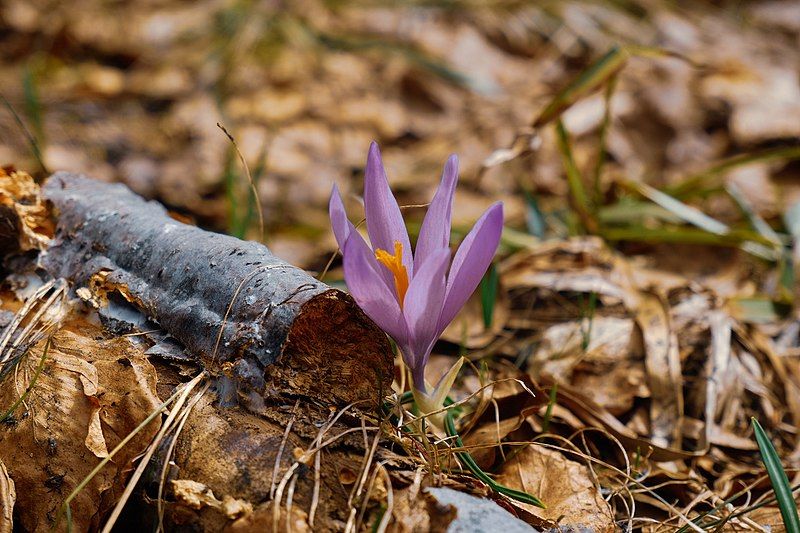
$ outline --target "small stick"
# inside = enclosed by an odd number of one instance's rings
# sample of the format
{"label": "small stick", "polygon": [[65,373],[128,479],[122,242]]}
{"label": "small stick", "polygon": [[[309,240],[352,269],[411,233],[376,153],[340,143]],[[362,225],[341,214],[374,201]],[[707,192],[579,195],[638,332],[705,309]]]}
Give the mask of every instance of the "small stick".
{"label": "small stick", "polygon": [[233,136],[228,131],[219,121],[216,125],[220,128],[230,141],[235,150],[246,173],[250,187],[256,203],[257,211],[259,222],[259,242],[263,242],[264,238],[264,224],[263,213],[259,195],[258,194],[253,178],[248,165]]}

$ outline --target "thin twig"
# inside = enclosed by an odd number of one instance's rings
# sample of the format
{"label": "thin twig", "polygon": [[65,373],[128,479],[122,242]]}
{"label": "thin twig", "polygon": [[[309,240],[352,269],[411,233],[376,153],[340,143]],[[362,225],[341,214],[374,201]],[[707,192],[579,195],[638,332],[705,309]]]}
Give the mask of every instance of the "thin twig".
{"label": "thin twig", "polygon": [[217,125],[228,138],[232,144],[245,171],[256,205],[259,222],[259,242],[264,242],[264,222],[261,202],[251,173],[247,163],[234,138],[222,124],[218,122]]}
{"label": "thin twig", "polygon": [[290,419],[286,427],[277,453],[273,470],[270,491],[270,499],[274,499],[277,477],[277,473],[280,467],[280,462],[282,458],[286,443],[296,418],[295,412],[299,404],[299,400],[297,400],[292,410]]}
{"label": "thin twig", "polygon": [[163,438],[165,433],[171,428],[174,421],[181,412],[181,409],[185,403],[188,396],[195,386],[203,380],[207,376],[204,370],[180,389],[180,393],[166,420],[148,448],[122,494],[100,533],[111,533],[112,529],[141,476],[148,465],[150,459]]}

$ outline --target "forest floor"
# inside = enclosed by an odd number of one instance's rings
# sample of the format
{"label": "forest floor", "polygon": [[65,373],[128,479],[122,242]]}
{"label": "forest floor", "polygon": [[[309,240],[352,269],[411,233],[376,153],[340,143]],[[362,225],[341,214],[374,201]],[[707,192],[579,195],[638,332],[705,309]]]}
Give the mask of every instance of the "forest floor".
{"label": "forest floor", "polygon": [[[500,482],[543,498],[547,509],[512,501],[503,503],[510,512],[540,530],[562,526],[657,531],[784,530],[752,426],[755,417],[772,440],[793,488],[800,482],[800,52],[800,4],[791,1],[698,3],[639,0],[606,3],[585,1],[505,2],[436,1],[407,3],[298,1],[285,4],[227,0],[115,2],[6,0],[0,8],[0,164],[28,172],[39,182],[63,169],[125,184],[136,193],[164,204],[176,218],[244,239],[261,240],[277,256],[343,289],[341,262],[327,213],[331,187],[337,183],[354,221],[360,220],[364,162],[371,139],[379,142],[393,190],[415,235],[449,153],[460,155],[460,181],[453,216],[453,243],[496,199],[505,202],[505,226],[496,262],[465,309],[437,342],[428,372],[433,381],[463,355],[468,359],[452,392],[461,407],[459,430],[477,465]],[[413,530],[418,483],[414,469],[389,472],[392,504],[385,489],[377,490],[362,527]],[[396,454],[413,457],[414,444],[397,436]],[[17,312],[20,307],[6,286],[2,308]],[[237,153],[237,146],[249,168],[258,202]],[[415,465],[437,471],[427,456]]]}

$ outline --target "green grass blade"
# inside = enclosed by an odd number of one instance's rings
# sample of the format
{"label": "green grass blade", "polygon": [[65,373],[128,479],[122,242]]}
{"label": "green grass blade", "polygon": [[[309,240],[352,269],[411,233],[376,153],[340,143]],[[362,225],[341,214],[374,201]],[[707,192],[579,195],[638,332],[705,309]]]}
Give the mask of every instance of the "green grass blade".
{"label": "green grass blade", "polygon": [[680,224],[682,220],[674,214],[660,206],[648,201],[639,201],[628,197],[624,197],[618,201],[609,205],[599,207],[597,213],[598,220],[605,226],[619,225],[642,224],[650,220],[675,224]]}
{"label": "green grass blade", "polygon": [[698,209],[683,202],[644,183],[630,182],[626,182],[625,185],[655,203],[674,214],[684,221],[708,232],[720,235],[728,234],[730,228],[725,224],[707,215]]}
{"label": "green grass blade", "polygon": [[499,278],[496,266],[492,263],[481,282],[480,288],[484,327],[488,329],[492,326],[495,306],[497,298]]}
{"label": "green grass blade", "polygon": [[719,186],[724,173],[733,169],[755,163],[765,163],[784,160],[795,160],[800,159],[800,146],[792,146],[766,149],[755,153],[741,154],[725,159],[700,172],[688,176],[677,185],[668,189],[666,193],[679,198],[685,198],[701,190]]}
{"label": "green grass blade", "polygon": [[585,190],[582,177],[574,159],[568,134],[560,118],[556,124],[558,148],[561,154],[570,192],[570,202],[572,207],[580,219],[583,226],[590,233],[597,233],[599,228],[595,217],[594,217],[592,204]]}
{"label": "green grass blade", "polygon": [[745,230],[732,230],[722,235],[708,232],[702,229],[687,227],[671,227],[651,228],[643,226],[629,226],[631,227],[603,228],[599,234],[608,241],[627,241],[657,243],[671,243],[713,245],[731,247],[740,247],[749,241],[762,244],[762,237],[754,232]]}
{"label": "green grass blade", "polygon": [[800,533],[800,517],[798,513],[797,505],[793,497],[788,478],[774,447],[766,433],[755,418],[751,418],[756,440],[766,469],[776,496],[778,505],[787,533]]}
{"label": "green grass blade", "polygon": [[727,305],[733,316],[742,321],[750,323],[760,323],[764,324],[771,323],[784,318],[791,312],[792,308],[790,304],[779,301],[774,301],[768,298],[755,296],[756,297],[736,297],[729,299]]}
{"label": "green grass blade", "polygon": [[784,215],[784,224],[789,232],[795,240],[800,240],[800,202],[796,202],[787,209]]}
{"label": "green grass blade", "polygon": [[540,239],[544,239],[546,228],[546,224],[544,215],[539,206],[536,198],[527,191],[524,191],[524,195],[526,203],[526,228],[530,234]]}
{"label": "green grass blade", "polygon": [[[546,508],[543,502],[536,497],[525,492],[510,488],[500,484],[495,481],[484,472],[477,464],[468,452],[455,452],[459,459],[478,479],[497,492],[517,501],[542,508]],[[448,435],[453,438],[454,442],[457,447],[463,448],[463,443],[456,429],[453,414],[448,411],[445,416],[445,428]]]}
{"label": "green grass blade", "polygon": [[643,45],[627,44],[625,47],[630,55],[643,58],[656,59],[662,59],[669,58],[681,60],[697,68],[703,68],[703,64],[697,62],[691,58],[678,52],[658,47]]}
{"label": "green grass blade", "polygon": [[604,112],[599,135],[598,152],[593,174],[593,200],[596,205],[601,205],[602,201],[601,180],[603,168],[606,162],[607,141],[608,133],[611,123],[611,103],[618,79],[617,73],[615,73],[609,78],[604,95]]}
{"label": "green grass blade", "polygon": [[25,400],[37,382],[45,363],[51,344],[51,340],[48,336],[42,354],[32,377],[28,385],[23,393],[0,417],[0,423],[4,422],[10,418],[16,410]]}
{"label": "green grass blade", "polygon": [[676,52],[654,47],[629,45],[623,46],[616,45],[594,63],[584,70],[570,83],[556,94],[536,119],[532,125],[535,128],[541,127],[554,119],[578,100],[612,80],[625,65],[630,57],[635,56],[647,58],[677,58],[697,66],[692,60]]}
{"label": "green grass blade", "polygon": [[[703,230],[708,233],[722,237],[730,236],[733,232],[729,226],[707,215],[698,209],[644,183],[640,183],[627,181],[623,183],[625,187],[638,193],[665,209],[684,221]],[[779,239],[776,233],[768,237],[754,231],[744,232],[738,231],[739,235],[750,234],[751,238],[743,239],[739,246],[748,253],[770,261],[777,261],[780,257],[780,250],[776,249],[776,244],[773,239]]]}
{"label": "green grass blade", "polygon": [[519,231],[509,227],[504,227],[501,237],[501,245],[503,248],[511,251],[523,249],[534,249],[541,244],[539,239],[527,233],[528,232]]}
{"label": "green grass blade", "polygon": [[582,72],[577,78],[558,93],[550,102],[534,122],[532,126],[538,128],[553,120],[582,97],[592,92],[604,84],[624,66],[630,55],[625,48],[615,46],[597,61]]}
{"label": "green grass blade", "polygon": [[23,86],[24,104],[25,113],[33,129],[36,136],[39,140],[43,140],[44,131],[43,126],[41,101],[39,97],[38,87],[35,75],[30,65],[25,68],[23,75]]}
{"label": "green grass blade", "polygon": [[[585,306],[582,303],[582,318],[588,319],[588,325],[584,328],[582,320],[581,323],[581,333],[582,339],[581,344],[581,348],[583,352],[587,351],[591,341],[593,325],[593,321],[595,314],[597,303],[597,292],[590,292],[588,302]],[[581,303],[583,300],[583,294],[581,294]]]}
{"label": "green grass blade", "polygon": [[11,115],[19,128],[24,135],[27,141],[33,155],[44,174],[49,174],[49,171],[43,160],[39,142],[23,121],[19,114],[2,93],[0,93],[0,99]]}
{"label": "green grass blade", "polygon": [[775,243],[776,246],[782,246],[782,239],[762,217],[756,212],[754,208],[744,195],[735,184],[731,183],[726,185],[725,189],[728,194],[734,201],[742,212],[747,218],[753,229],[767,239]]}
{"label": "green grass blade", "polygon": [[558,383],[554,382],[550,390],[547,407],[543,417],[542,426],[542,433],[546,433],[549,429],[549,425],[552,418],[553,410],[557,400]]}

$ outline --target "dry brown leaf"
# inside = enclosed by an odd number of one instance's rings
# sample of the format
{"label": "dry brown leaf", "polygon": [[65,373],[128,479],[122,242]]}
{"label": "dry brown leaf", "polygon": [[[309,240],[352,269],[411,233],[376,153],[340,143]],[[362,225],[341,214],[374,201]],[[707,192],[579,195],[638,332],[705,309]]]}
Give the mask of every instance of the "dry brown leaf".
{"label": "dry brown leaf", "polygon": [[12,533],[14,529],[13,524],[13,514],[16,498],[16,494],[14,481],[10,477],[4,464],[0,459],[0,533]]}
{"label": "dry brown leaf", "polygon": [[91,412],[89,425],[86,437],[84,441],[86,446],[93,454],[99,458],[106,458],[109,454],[103,433],[100,417],[100,403],[95,399],[91,399],[92,408]]}
{"label": "dry brown leaf", "polygon": [[[752,523],[766,529],[772,533],[785,533],[786,529],[779,507],[768,506],[753,510],[744,517]],[[732,531],[742,531],[742,527],[729,526],[721,530],[725,532]]]}
{"label": "dry brown leaf", "polygon": [[100,459],[108,456],[108,451],[101,425],[100,414],[101,405],[97,398],[98,392],[98,376],[97,369],[89,362],[67,354],[56,352],[51,353],[53,365],[69,372],[73,372],[77,374],[90,407],[89,422],[86,435],[84,441],[87,448]]}
{"label": "dry brown leaf", "polygon": [[252,513],[253,509],[251,504],[243,500],[233,498],[227,495],[223,497],[223,500],[218,500],[210,488],[204,484],[196,481],[184,479],[179,479],[170,481],[173,490],[173,494],[178,502],[191,508],[199,510],[205,507],[209,507],[220,510],[228,519],[233,520],[246,515]]}
{"label": "dry brown leaf", "polygon": [[683,412],[682,378],[677,336],[671,328],[668,311],[663,301],[654,294],[640,292],[636,307],[636,320],[642,332],[645,348],[645,364],[651,396],[651,440],[659,446],[680,448],[681,441],[680,422]]}
{"label": "dry brown leaf", "polygon": [[[689,451],[672,448],[662,447],[647,439],[641,438],[608,411],[595,403],[581,392],[568,385],[561,384],[558,389],[557,404],[566,408],[589,427],[602,428],[607,431],[622,443],[629,450],[646,450],[652,459],[658,462],[692,458],[705,455],[707,448]],[[547,380],[543,380],[543,384],[548,384]]]}
{"label": "dry brown leaf", "polygon": [[560,383],[571,383],[584,392],[591,398],[614,414],[622,414],[631,408],[635,396],[645,398],[650,396],[644,374],[642,359],[643,350],[640,335],[632,319],[606,316],[598,316],[578,321],[563,322],[550,327],[543,333],[541,341],[533,356],[528,360],[528,371],[535,380],[545,373]]}
{"label": "dry brown leaf", "polygon": [[279,529],[275,531],[274,524],[273,502],[268,502],[258,507],[254,510],[245,514],[223,529],[227,533],[273,532],[281,531],[292,531],[296,533],[308,533],[313,531],[308,523],[308,514],[302,509],[297,506],[292,506],[290,512],[282,505],[279,511]]}
{"label": "dry brown leaf", "polygon": [[524,419],[523,417],[515,417],[485,424],[472,431],[463,438],[464,445],[470,452],[473,458],[480,467],[487,470],[491,468],[495,462],[497,454],[499,453],[499,446],[503,439],[521,426]]}
{"label": "dry brown leaf", "polygon": [[600,369],[594,369],[576,372],[571,381],[576,388],[585,392],[594,402],[608,410],[608,412],[616,416],[622,416],[630,412],[637,398],[650,398],[651,396],[642,362],[634,360],[615,365],[605,373]]}
{"label": "dry brown leaf", "polygon": [[[77,486],[99,461],[97,451],[114,447],[161,404],[157,396],[155,371],[140,349],[124,338],[104,340],[102,331],[96,326],[83,321],[72,320],[53,336],[44,371],[39,376],[26,401],[13,416],[14,423],[0,434],[0,458],[8,467],[17,489],[17,516],[20,526],[31,531],[50,528],[53,513],[59,509],[67,495]],[[72,501],[73,525],[78,530],[88,530],[96,526],[100,515],[120,493],[131,462],[147,445],[158,429],[159,421],[155,420],[136,435]],[[17,391],[26,389],[44,348],[42,341],[24,358],[16,385],[0,389],[0,406],[9,406],[17,397]],[[94,436],[86,442],[89,430]]]}
{"label": "dry brown leaf", "polygon": [[[755,143],[780,138],[800,136],[800,126],[790,118],[800,113],[800,83],[793,69],[765,61],[749,62],[733,55],[702,80],[701,91],[705,97],[722,100],[732,106],[730,125],[731,134],[736,141],[742,144]],[[764,94],[769,94],[770,98],[764,98]]]}
{"label": "dry brown leaf", "polygon": [[392,515],[393,519],[390,523],[388,530],[392,533],[412,533],[430,530],[430,517],[420,500],[422,499],[418,489],[414,491],[412,487],[394,491]]}
{"label": "dry brown leaf", "polygon": [[589,470],[586,466],[566,458],[558,451],[533,444],[526,447],[504,464],[497,478],[498,483],[536,495],[547,505],[546,509],[515,502],[518,506],[540,518],[558,522],[558,524],[578,528],[585,527],[597,532],[611,533],[616,530],[613,514],[608,504],[602,497],[598,488],[592,480]]}
{"label": "dry brown leaf", "polygon": [[200,509],[205,506],[219,507],[221,503],[214,495],[212,491],[206,485],[192,480],[182,479],[169,481],[172,487],[173,494],[178,502],[194,509]]}
{"label": "dry brown leaf", "polygon": [[550,327],[542,335],[542,339],[535,353],[529,361],[529,370],[537,374],[543,372],[561,380],[568,380],[577,364],[583,362],[606,366],[622,362],[630,358],[636,359],[641,357],[641,344],[636,337],[633,320],[624,318],[598,316],[577,321],[563,322]]}

